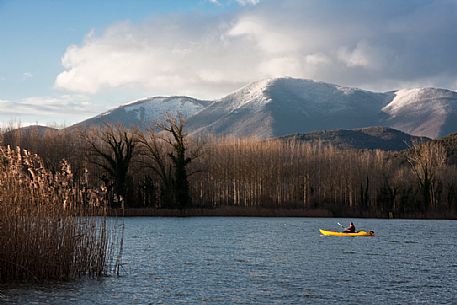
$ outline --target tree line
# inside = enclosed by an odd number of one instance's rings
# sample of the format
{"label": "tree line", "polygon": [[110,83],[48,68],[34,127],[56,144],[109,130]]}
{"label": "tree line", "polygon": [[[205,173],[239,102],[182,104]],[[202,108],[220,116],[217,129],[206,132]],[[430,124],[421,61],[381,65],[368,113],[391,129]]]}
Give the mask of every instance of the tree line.
{"label": "tree line", "polygon": [[309,143],[294,140],[218,137],[195,138],[188,135],[185,130],[185,119],[181,116],[167,116],[163,121],[147,131],[143,131],[108,125],[93,129],[77,130],[48,130],[44,132],[32,129],[27,132],[3,130],[3,144],[26,148],[42,156],[48,168],[57,170],[62,159],[67,160],[73,168],[75,181],[85,180],[90,188],[103,187],[108,189],[108,201],[112,207],[141,207],[178,209],[197,208],[220,208],[224,207],[296,209],[324,208],[343,214],[348,211],[356,212],[360,215],[385,216],[389,213],[402,214],[431,211],[457,212],[457,174],[456,165],[448,159],[448,150],[438,141],[413,144],[409,150],[398,152],[340,149],[317,142]]}

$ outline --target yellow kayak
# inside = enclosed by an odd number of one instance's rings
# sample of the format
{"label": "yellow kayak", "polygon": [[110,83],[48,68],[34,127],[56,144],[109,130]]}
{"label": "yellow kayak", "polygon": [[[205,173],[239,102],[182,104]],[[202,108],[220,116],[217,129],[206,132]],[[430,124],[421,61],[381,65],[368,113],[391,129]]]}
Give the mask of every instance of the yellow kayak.
{"label": "yellow kayak", "polygon": [[346,233],[334,231],[330,231],[319,229],[320,233],[325,236],[347,236],[351,237],[360,236],[374,236],[374,232],[372,231],[360,231],[352,233]]}

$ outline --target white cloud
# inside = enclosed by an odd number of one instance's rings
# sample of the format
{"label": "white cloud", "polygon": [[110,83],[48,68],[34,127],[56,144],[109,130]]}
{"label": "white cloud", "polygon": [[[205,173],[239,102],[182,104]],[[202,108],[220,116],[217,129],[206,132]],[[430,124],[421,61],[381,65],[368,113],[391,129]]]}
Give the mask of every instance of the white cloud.
{"label": "white cloud", "polygon": [[274,57],[276,58],[271,58],[261,63],[260,68],[264,75],[274,75],[277,77],[291,76],[292,77],[300,77],[302,74],[302,62],[298,59],[294,57]]}
{"label": "white cloud", "polygon": [[[123,23],[114,25],[101,34],[90,32],[82,44],[70,46],[62,58],[64,70],[56,77],[55,86],[60,89],[93,94],[109,89],[118,88],[148,91],[151,95],[164,94],[171,95],[180,94],[201,97],[219,97],[248,82],[264,78],[288,75],[297,77],[310,78],[346,85],[380,90],[397,88],[403,84],[427,84],[443,87],[453,87],[457,78],[457,58],[454,51],[457,47],[457,20],[454,15],[457,10],[457,2],[449,0],[400,1],[386,0],[381,3],[359,0],[302,1],[296,0],[266,0],[260,1],[237,0],[241,5],[238,11],[216,16],[192,15],[167,16],[140,24]],[[223,1],[209,0],[215,3]]]}
{"label": "white cloud", "polygon": [[33,76],[34,75],[30,72],[24,72],[22,76],[22,80],[24,80],[31,79]]}
{"label": "white cloud", "polygon": [[[70,46],[61,60],[65,70],[56,77],[55,87],[72,91],[94,94],[106,88],[117,88],[121,87],[144,88],[156,94],[183,94],[203,97],[216,96],[221,93],[221,87],[226,89],[237,87],[256,77],[254,73],[247,73],[240,75],[239,71],[244,70],[246,61],[254,61],[255,54],[246,49],[245,45],[225,34],[229,26],[220,20],[182,19],[165,20],[139,25],[124,23],[113,26],[100,36],[88,37],[82,46]],[[222,83],[215,87],[214,80]]]}
{"label": "white cloud", "polygon": [[312,53],[314,54],[309,54],[305,56],[305,62],[307,65],[311,65],[316,66],[329,64],[331,60],[330,61],[329,57],[322,53]]}
{"label": "white cloud", "polygon": [[87,97],[79,95],[63,95],[56,97],[29,97],[15,101],[7,100],[0,100],[0,111],[2,115],[6,114],[13,115],[18,115],[39,114],[37,115],[48,114],[58,115],[70,113],[74,115],[74,112],[85,113],[92,113]]}
{"label": "white cloud", "polygon": [[358,67],[356,66],[365,67],[369,67],[372,63],[370,62],[369,55],[365,52],[366,51],[358,46],[353,49],[354,50],[349,50],[349,49],[345,47],[341,47],[338,52],[338,58],[343,62],[349,67]]}
{"label": "white cloud", "polygon": [[209,2],[217,5],[220,5],[220,2],[217,0],[208,0]]}
{"label": "white cloud", "polygon": [[237,0],[238,3],[243,6],[250,5],[255,5],[259,3],[261,1],[259,0]]}
{"label": "white cloud", "polygon": [[[259,0],[236,0],[237,3],[242,6],[255,5],[256,5],[261,1]],[[213,4],[217,5],[221,5],[221,0],[206,0]]]}
{"label": "white cloud", "polygon": [[[30,122],[44,124],[62,124],[73,123],[93,115],[100,113],[101,107],[95,105],[90,102],[88,97],[83,95],[62,95],[53,97],[31,97],[15,100],[10,100],[0,99],[0,122],[10,122],[13,120],[21,122],[21,126],[25,126]],[[40,122],[36,121],[39,117]]]}
{"label": "white cloud", "polygon": [[303,47],[302,41],[292,32],[287,33],[283,30],[269,24],[267,20],[251,18],[242,18],[228,31],[228,35],[235,37],[245,38],[247,43],[254,42],[261,50],[263,52],[267,54],[274,54],[297,51]]}

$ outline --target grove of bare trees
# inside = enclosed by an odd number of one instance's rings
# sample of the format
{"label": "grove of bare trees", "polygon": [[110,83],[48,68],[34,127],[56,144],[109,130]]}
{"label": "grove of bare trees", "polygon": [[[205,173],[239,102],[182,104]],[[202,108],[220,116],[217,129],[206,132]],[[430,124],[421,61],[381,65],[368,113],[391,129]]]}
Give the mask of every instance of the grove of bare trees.
{"label": "grove of bare trees", "polygon": [[391,213],[403,215],[428,211],[447,211],[455,214],[457,210],[457,171],[455,163],[448,157],[449,149],[444,147],[440,141],[413,144],[410,149],[400,152],[392,152],[377,150],[358,150],[340,149],[320,143],[307,143],[291,140],[221,137],[193,138],[185,133],[185,118],[167,116],[164,121],[148,131],[127,130],[119,126],[110,126],[100,129],[81,132],[59,131],[47,131],[37,140],[33,133],[21,135],[4,132],[3,145],[21,146],[41,155],[50,168],[57,168],[61,159],[66,159],[75,169],[75,179],[82,179],[82,175],[88,173],[90,187],[112,186],[113,194],[122,196],[126,207],[174,208],[180,209],[197,208],[221,208],[225,207],[248,208],[305,209],[322,208],[344,215],[376,216],[383,217]]}

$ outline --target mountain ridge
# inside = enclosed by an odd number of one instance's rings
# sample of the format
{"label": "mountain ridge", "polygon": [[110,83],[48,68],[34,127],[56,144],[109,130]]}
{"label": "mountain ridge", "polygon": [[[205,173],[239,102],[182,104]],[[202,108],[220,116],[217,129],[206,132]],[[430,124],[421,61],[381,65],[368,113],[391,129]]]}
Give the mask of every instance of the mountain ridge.
{"label": "mountain ridge", "polygon": [[359,129],[348,129],[329,130],[310,132],[302,134],[296,134],[280,137],[279,139],[287,141],[295,141],[313,143],[330,144],[338,148],[347,149],[363,149],[393,151],[398,151],[407,149],[414,143],[420,143],[432,140],[425,137],[419,137],[410,135],[395,129],[384,127],[376,126]]}
{"label": "mountain ridge", "polygon": [[96,126],[102,123],[121,123],[128,127],[134,126],[145,129],[166,112],[176,113],[181,111],[187,118],[187,127],[189,132],[196,135],[214,134],[219,135],[232,135],[241,137],[256,136],[261,138],[278,137],[295,133],[303,133],[316,130],[351,129],[379,126],[394,128],[413,135],[437,138],[457,131],[457,92],[439,88],[424,88],[402,89],[396,91],[376,92],[317,81],[287,77],[262,80],[248,84],[226,96],[215,100],[201,100],[185,96],[145,98],[131,102],[79,123],[73,126]]}
{"label": "mountain ridge", "polygon": [[113,108],[96,116],[73,125],[69,127],[71,129],[98,126],[105,124],[115,124],[119,123],[128,128],[137,127],[144,130],[150,128],[155,122],[160,120],[167,113],[176,114],[178,111],[187,117],[192,115],[207,106],[210,102],[203,100],[199,100],[191,97],[181,96],[176,96],[166,97],[161,96],[157,97],[148,97],[132,101],[115,108]]}

